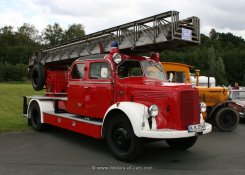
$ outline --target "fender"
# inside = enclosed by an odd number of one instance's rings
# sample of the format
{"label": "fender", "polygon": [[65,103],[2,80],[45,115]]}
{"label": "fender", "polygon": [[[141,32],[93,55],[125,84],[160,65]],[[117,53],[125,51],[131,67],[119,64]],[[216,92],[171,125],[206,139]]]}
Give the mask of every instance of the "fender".
{"label": "fender", "polygon": [[[54,111],[54,107],[53,102],[52,100],[42,100],[35,98],[37,99],[33,98],[35,99],[31,99],[28,106],[28,110],[26,111],[29,111],[30,104],[34,101],[36,101],[38,104],[40,109],[41,123],[44,123],[43,116],[43,112]],[[29,112],[27,112],[27,118],[30,119]]]}
{"label": "fender", "polygon": [[228,106],[234,108],[237,112],[237,107],[235,107],[239,105],[238,104],[232,101],[228,100],[227,100],[223,102],[218,104],[219,105],[214,106],[211,111],[209,115],[209,119],[211,115],[212,116],[215,111],[219,108],[223,106]]}
{"label": "fender", "polygon": [[[118,112],[123,112],[128,118],[132,125],[134,132],[137,137],[140,137],[140,130],[150,130],[149,124],[148,121],[149,114],[148,113],[148,107],[142,104],[133,102],[119,102],[117,103],[112,105],[107,111],[104,117],[102,127],[103,127],[104,127],[104,123],[105,121],[108,117],[110,112],[114,110],[118,110]],[[157,127],[155,118],[152,118],[152,127],[151,129],[156,129]],[[102,137],[103,135],[103,128],[102,128]]]}

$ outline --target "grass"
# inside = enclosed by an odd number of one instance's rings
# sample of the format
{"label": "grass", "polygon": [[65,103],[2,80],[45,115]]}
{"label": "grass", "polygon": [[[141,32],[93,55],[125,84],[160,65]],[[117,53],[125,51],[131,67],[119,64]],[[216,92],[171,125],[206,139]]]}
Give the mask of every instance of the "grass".
{"label": "grass", "polygon": [[38,91],[38,92],[33,89],[31,83],[23,83],[25,84],[17,83],[0,83],[0,132],[18,131],[22,131],[30,129],[27,125],[27,120],[24,116],[22,118],[23,100],[22,96],[33,95],[39,95],[44,94],[44,91]]}

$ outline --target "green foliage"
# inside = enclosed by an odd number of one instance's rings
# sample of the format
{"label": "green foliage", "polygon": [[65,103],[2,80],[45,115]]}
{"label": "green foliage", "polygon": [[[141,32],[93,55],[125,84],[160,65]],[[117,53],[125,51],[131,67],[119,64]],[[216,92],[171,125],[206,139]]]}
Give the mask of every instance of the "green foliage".
{"label": "green foliage", "polygon": [[41,48],[40,44],[34,41],[31,37],[35,37],[33,36],[34,34],[29,30],[35,30],[35,28],[27,28],[27,24],[25,24],[25,26],[20,27],[19,30],[21,32],[15,32],[13,31],[13,27],[9,26],[6,26],[0,29],[0,61],[1,63],[6,62],[13,64],[17,64],[21,63],[26,64],[28,63],[28,60],[32,54],[33,51]]}
{"label": "green foliage", "polygon": [[214,76],[216,77],[217,83],[219,85],[227,85],[228,83],[226,76],[227,77],[225,70],[225,68],[222,57],[218,57],[217,60],[216,64],[217,68],[216,66],[216,71]]}
{"label": "green foliage", "polygon": [[18,29],[18,33],[23,34],[21,35],[25,36],[35,42],[36,42],[40,41],[41,37],[40,35],[39,37],[39,33],[38,31],[35,27],[35,26],[25,23],[24,22],[23,26],[19,27]]}
{"label": "green foliage", "polygon": [[0,82],[17,81],[22,81],[27,80],[27,65],[25,64],[18,64],[14,65],[4,62],[6,63],[0,63]]}
{"label": "green foliage", "polygon": [[219,85],[227,85],[228,82],[227,81],[226,75],[225,68],[222,57],[217,57],[215,53],[214,47],[212,45],[208,50],[208,60],[209,64],[208,71],[206,74],[206,76],[212,76],[216,78],[216,84]]}
{"label": "green foliage", "polygon": [[209,61],[208,75],[206,76],[214,76],[216,71],[217,66],[216,63],[216,59],[215,52],[213,47],[212,47],[208,49],[208,63]]}
{"label": "green foliage", "polygon": [[[76,38],[84,35],[85,33],[83,25],[79,24],[73,24],[69,26],[67,30],[63,30],[57,22],[53,25],[48,25],[41,36],[35,26],[25,23],[20,27],[18,27],[17,31],[13,31],[14,26],[5,26],[0,29],[0,82],[15,81],[21,81],[27,79],[27,67],[28,61],[34,51],[38,50],[45,47],[58,44],[61,42],[67,42]],[[43,41],[45,41],[47,45],[43,45]]]}
{"label": "green foliage", "polygon": [[54,23],[54,25],[48,25],[47,28],[44,29],[43,33],[43,37],[47,44],[52,45],[56,45],[60,43],[64,36],[63,30],[58,23]]}
{"label": "green foliage", "polygon": [[73,40],[77,38],[79,38],[85,35],[85,33],[83,25],[79,24],[73,24],[68,27],[68,30],[65,31],[63,40],[61,41],[66,42],[67,42],[71,40]]}
{"label": "green foliage", "polygon": [[85,33],[83,25],[79,24],[75,24],[69,25],[69,26],[67,30],[63,30],[58,23],[54,23],[54,25],[48,25],[47,28],[44,29],[43,34],[43,38],[46,43],[51,46],[53,46],[64,42],[68,42],[77,38],[81,37],[85,35]]}

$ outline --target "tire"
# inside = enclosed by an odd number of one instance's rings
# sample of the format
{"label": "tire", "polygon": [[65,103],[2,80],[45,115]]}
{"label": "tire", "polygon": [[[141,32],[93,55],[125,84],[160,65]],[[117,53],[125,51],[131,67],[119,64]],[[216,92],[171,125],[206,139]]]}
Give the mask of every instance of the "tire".
{"label": "tire", "polygon": [[238,112],[234,109],[230,107],[224,107],[220,109],[219,110],[216,114],[215,119],[215,123],[218,129],[225,132],[230,132],[232,131],[238,126],[239,122],[239,116]]}
{"label": "tire", "polygon": [[109,122],[107,126],[108,126],[106,134],[106,140],[109,148],[115,158],[122,161],[129,162],[130,162],[136,159],[141,152],[142,150],[142,146],[140,138],[139,138],[135,135],[131,124],[129,120],[123,115],[118,115],[107,121]]}
{"label": "tire", "polygon": [[30,122],[33,129],[37,131],[43,131],[45,129],[45,125],[41,123],[41,116],[39,104],[35,101],[34,101],[30,104],[28,112],[28,116],[30,116]]}
{"label": "tire", "polygon": [[186,150],[192,147],[196,142],[198,137],[196,136],[192,137],[184,138],[171,139],[167,139],[166,142],[171,148],[178,150]]}
{"label": "tire", "polygon": [[44,69],[42,65],[40,64],[36,65],[33,68],[31,76],[32,81],[32,85],[35,90],[38,91],[42,90],[45,84],[45,78]]}

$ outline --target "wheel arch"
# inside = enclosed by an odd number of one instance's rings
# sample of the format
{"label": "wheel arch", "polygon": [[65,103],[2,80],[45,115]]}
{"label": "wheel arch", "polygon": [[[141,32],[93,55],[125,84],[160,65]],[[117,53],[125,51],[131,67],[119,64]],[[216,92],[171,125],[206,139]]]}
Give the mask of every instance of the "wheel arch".
{"label": "wheel arch", "polygon": [[115,117],[117,116],[115,115],[119,115],[121,114],[125,116],[129,121],[129,119],[125,113],[120,109],[115,109],[115,108],[111,110],[107,113],[107,114],[103,122],[102,134],[102,138],[105,138],[106,130],[108,126],[110,120],[114,118]]}
{"label": "wheel arch", "polygon": [[105,138],[105,132],[110,119],[118,115],[119,114],[124,114],[130,122],[132,126],[134,132],[137,137],[140,137],[140,131],[142,127],[143,122],[147,123],[146,122],[148,117],[148,112],[147,114],[148,107],[144,105],[139,103],[129,102],[121,102],[113,105],[108,109],[105,115],[103,120],[102,131],[101,136],[102,134],[102,138]]}
{"label": "wheel arch", "polygon": [[212,108],[208,118],[211,119],[213,119],[219,110],[220,109],[223,107],[230,107],[236,110],[237,112],[237,108],[235,107],[237,104],[235,102],[228,100],[226,101],[225,101],[221,103],[220,103]]}
{"label": "wheel arch", "polygon": [[51,100],[41,100],[37,98],[34,98],[30,100],[27,111],[28,111],[27,114],[27,118],[29,119],[32,117],[28,115],[30,114],[29,113],[30,105],[33,103],[37,103],[39,107],[40,111],[41,124],[42,123],[44,123],[43,114],[43,112],[52,111],[54,111],[53,101]]}

